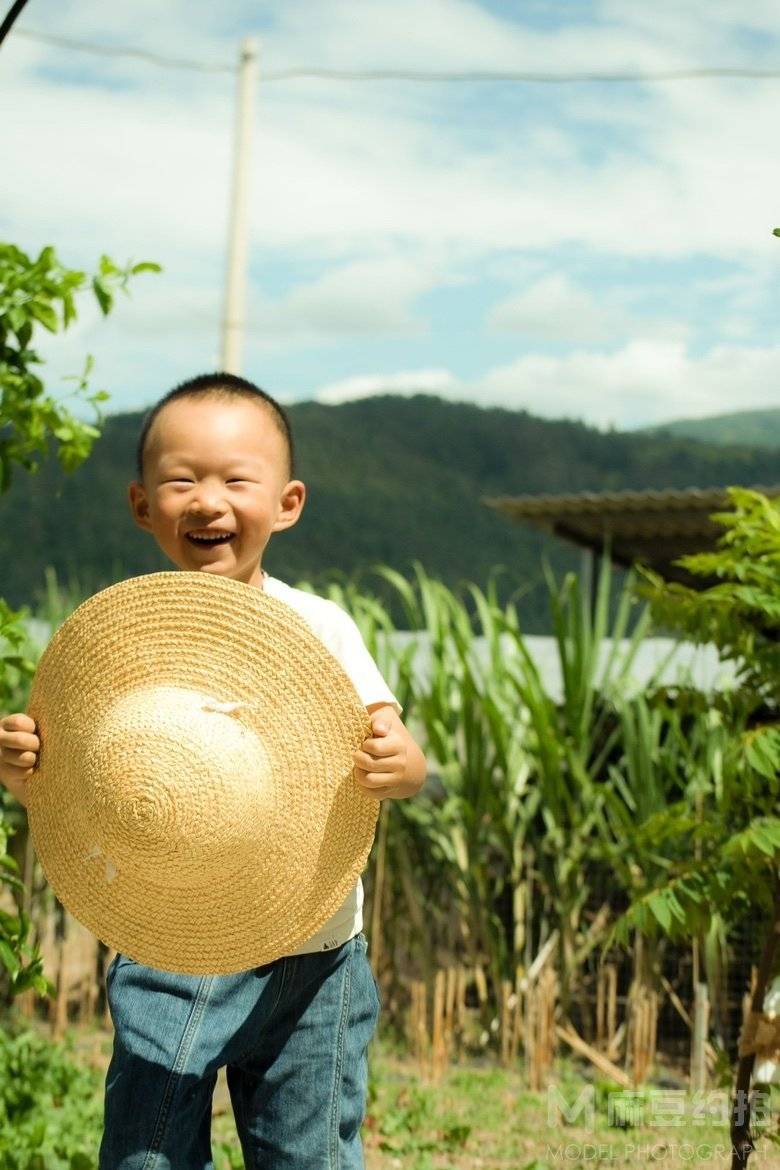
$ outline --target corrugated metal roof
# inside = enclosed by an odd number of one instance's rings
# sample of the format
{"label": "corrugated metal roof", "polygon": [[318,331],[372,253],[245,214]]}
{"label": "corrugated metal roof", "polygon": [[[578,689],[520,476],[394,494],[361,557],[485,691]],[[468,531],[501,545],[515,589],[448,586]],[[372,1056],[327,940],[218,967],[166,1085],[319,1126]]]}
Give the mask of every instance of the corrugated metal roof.
{"label": "corrugated metal roof", "polygon": [[[701,586],[707,583],[700,578],[693,578],[673,562],[680,556],[713,548],[722,528],[710,520],[710,513],[730,508],[726,488],[690,488],[685,490],[674,489],[544,495],[529,495],[484,498],[481,502],[502,512],[514,520],[525,523],[595,552],[603,553],[608,545],[613,562],[626,567],[638,561],[649,565],[668,579]],[[756,486],[752,489],[773,497],[780,496],[780,484],[768,487]]]}
{"label": "corrugated metal roof", "polygon": [[[646,512],[690,511],[708,513],[722,507],[728,500],[726,488],[690,488],[686,489],[644,490],[627,490],[616,492],[586,492],[567,494],[527,495],[483,498],[482,503],[523,517],[573,515],[596,513],[602,515],[631,514]],[[780,495],[780,484],[772,487],[755,486],[751,489],[772,496]]]}

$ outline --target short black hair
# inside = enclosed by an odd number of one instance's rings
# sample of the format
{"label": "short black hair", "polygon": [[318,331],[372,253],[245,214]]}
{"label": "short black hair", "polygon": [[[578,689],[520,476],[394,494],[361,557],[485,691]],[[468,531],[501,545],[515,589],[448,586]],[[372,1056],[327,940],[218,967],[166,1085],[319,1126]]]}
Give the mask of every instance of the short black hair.
{"label": "short black hair", "polygon": [[287,413],[275,399],[253,383],[239,376],[222,371],[195,376],[177,385],[154,404],[144,417],[136,449],[136,468],[139,481],[143,479],[145,449],[152,424],[162,409],[170,402],[181,398],[238,397],[256,401],[267,407],[285,442],[288,458],[288,478],[293,478],[295,470],[295,451],[290,423]]}

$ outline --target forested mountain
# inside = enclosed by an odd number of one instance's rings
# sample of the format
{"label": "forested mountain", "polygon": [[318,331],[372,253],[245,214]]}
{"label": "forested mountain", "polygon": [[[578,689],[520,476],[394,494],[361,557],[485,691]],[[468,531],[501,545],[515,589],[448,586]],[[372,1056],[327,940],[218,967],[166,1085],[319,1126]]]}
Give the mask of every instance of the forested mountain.
{"label": "forested mountain", "polygon": [[688,437],[711,443],[747,445],[757,447],[780,447],[780,408],[772,409],[749,410],[702,418],[677,420],[652,429],[656,433],[665,433],[680,437]]}
{"label": "forested mountain", "polygon": [[[517,526],[479,501],[489,495],[772,483],[778,479],[774,452],[719,448],[663,434],[603,433],[576,422],[543,420],[522,412],[483,408],[424,395],[407,398],[387,395],[329,407],[308,401],[290,408],[298,456],[298,475],[308,484],[308,500],[298,526],[273,538],[264,562],[270,572],[291,582],[335,569],[347,572],[382,561],[407,572],[413,558],[452,585],[462,578],[485,584],[492,567],[501,563],[509,570],[503,592],[520,589],[526,629],[537,632],[547,626],[540,584],[540,553],[545,547],[558,567],[580,565],[578,552]],[[0,594],[15,606],[33,600],[50,564],[64,581],[74,574],[85,591],[92,591],[121,577],[168,567],[152,540],[133,526],[126,501],[126,483],[132,478],[134,449],[141,415],[111,416],[87,464],[68,477],[51,461],[35,476],[17,473],[11,491],[0,499]]]}

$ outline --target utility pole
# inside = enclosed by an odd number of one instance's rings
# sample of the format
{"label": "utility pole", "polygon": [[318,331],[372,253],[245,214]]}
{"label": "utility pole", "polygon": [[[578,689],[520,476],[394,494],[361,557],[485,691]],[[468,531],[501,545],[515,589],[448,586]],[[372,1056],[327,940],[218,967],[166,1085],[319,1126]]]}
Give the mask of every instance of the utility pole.
{"label": "utility pole", "polygon": [[258,48],[255,38],[247,37],[241,41],[239,60],[231,201],[228,234],[228,254],[221,338],[221,367],[225,372],[240,374],[246,311],[247,261],[248,253],[248,181],[254,120],[253,116]]}

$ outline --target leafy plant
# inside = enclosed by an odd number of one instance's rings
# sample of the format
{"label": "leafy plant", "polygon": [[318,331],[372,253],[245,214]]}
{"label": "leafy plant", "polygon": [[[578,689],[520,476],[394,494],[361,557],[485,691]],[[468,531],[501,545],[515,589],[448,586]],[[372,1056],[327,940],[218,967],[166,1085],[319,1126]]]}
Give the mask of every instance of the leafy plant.
{"label": "leafy plant", "polygon": [[632,624],[634,599],[629,578],[612,606],[612,574],[609,559],[604,557],[594,591],[570,573],[559,584],[547,570],[546,578],[561,685],[560,698],[553,694],[518,630],[515,639],[517,663],[510,659],[507,668],[516,703],[527,712],[527,749],[533,760],[533,779],[538,801],[538,822],[533,833],[538,879],[545,897],[547,914],[559,932],[563,1001],[566,1005],[582,959],[598,939],[582,937],[581,916],[591,888],[586,876],[597,853],[598,829],[610,789],[609,762],[621,748],[620,710],[632,691],[632,671],[649,623],[649,614],[643,610]]}
{"label": "leafy plant", "polygon": [[101,1073],[75,1061],[72,1042],[55,1043],[31,1030],[14,1031],[0,1030],[0,1083],[4,1087],[0,1099],[0,1165],[6,1170],[95,1170],[102,1125]]}
{"label": "leafy plant", "polygon": [[[665,581],[646,570],[644,591],[657,620],[699,642],[714,643],[721,658],[735,664],[737,687],[713,701],[713,730],[722,743],[717,767],[700,785],[698,807],[687,798],[647,819],[636,836],[655,857],[665,858],[666,872],[635,899],[615,929],[624,939],[629,924],[644,932],[661,931],[673,937],[709,929],[716,915],[728,923],[740,907],[760,908],[765,923],[763,948],[751,1001],[751,1014],[761,1013],[768,983],[777,962],[780,915],[780,596],[780,502],[750,489],[730,488],[732,510],[712,516],[723,529],[716,550],[679,559],[691,573],[715,582],[698,591]],[[731,1129],[733,1170],[743,1170],[754,1147],[747,1118],[740,1107],[749,1087],[756,1055],[749,1051],[739,1057]],[[680,840],[687,842],[688,858],[680,857]]]}
{"label": "leafy plant", "polygon": [[[131,278],[143,272],[159,272],[159,266],[148,261],[120,267],[106,255],[101,256],[97,272],[90,278],[84,272],[63,266],[53,247],[45,247],[34,260],[14,244],[0,242],[0,495],[9,489],[15,466],[35,472],[52,445],[65,472],[74,470],[87,456],[100,432],[101,406],[108,394],[88,388],[93,359],[88,356],[71,397],[93,408],[97,425],[80,420],[61,402],[48,393],[36,370],[44,362],[34,345],[37,330],[43,328],[52,333],[65,330],[76,320],[78,295],[90,290],[104,316],[111,311],[117,290],[126,291]],[[20,707],[34,670],[34,661],[20,612],[14,612],[0,598],[0,712]],[[5,973],[12,996],[32,986],[43,996],[51,991],[51,985],[43,975],[37,949],[29,944],[30,923],[27,914],[4,914],[0,918],[0,967]],[[16,862],[5,852],[10,826],[0,809],[0,884],[18,892],[20,884]]]}
{"label": "leafy plant", "polygon": [[[780,502],[746,489],[728,490],[735,510],[712,517],[725,529],[715,551],[681,558],[680,563],[695,574],[720,581],[699,591],[666,581],[645,569],[642,590],[658,623],[673,628],[697,643],[714,643],[722,660],[735,664],[737,675],[734,690],[697,699],[709,713],[675,730],[692,762],[688,786],[676,804],[646,817],[637,827],[633,843],[645,853],[662,859],[663,879],[647,884],[616,926],[616,936],[624,941],[629,924],[644,932],[659,929],[676,938],[707,929],[715,912],[731,918],[740,905],[758,905],[771,912],[775,876],[780,858],[780,610],[777,583],[780,579]],[[681,704],[697,702],[695,693],[679,696]],[[692,797],[695,789],[703,801],[697,814]]]}
{"label": "leafy plant", "polygon": [[[52,247],[45,247],[35,260],[13,244],[0,242],[0,450],[0,493],[9,489],[14,464],[34,471],[53,440],[64,471],[72,471],[87,457],[99,431],[96,426],[78,420],[62,403],[46,393],[44,383],[34,370],[44,361],[32,346],[35,328],[40,326],[53,333],[67,329],[77,318],[76,297],[90,288],[104,316],[111,311],[117,290],[126,291],[131,277],[147,271],[160,271],[159,266],[148,261],[120,267],[105,254],[100,258],[98,270],[90,280],[85,272],[64,267]],[[87,356],[83,373],[74,379],[77,384],[73,396],[92,406],[100,422],[100,405],[109,396],[103,391],[89,391],[88,379],[92,369],[92,358]]]}
{"label": "leafy plant", "polygon": [[383,1152],[397,1156],[413,1157],[410,1164],[416,1170],[425,1170],[433,1165],[430,1155],[458,1150],[464,1147],[471,1132],[471,1127],[454,1120],[447,1120],[437,1126],[435,1119],[435,1103],[432,1090],[420,1084],[413,1084],[400,1090],[392,1106],[386,1109],[379,1125],[379,1147]]}

